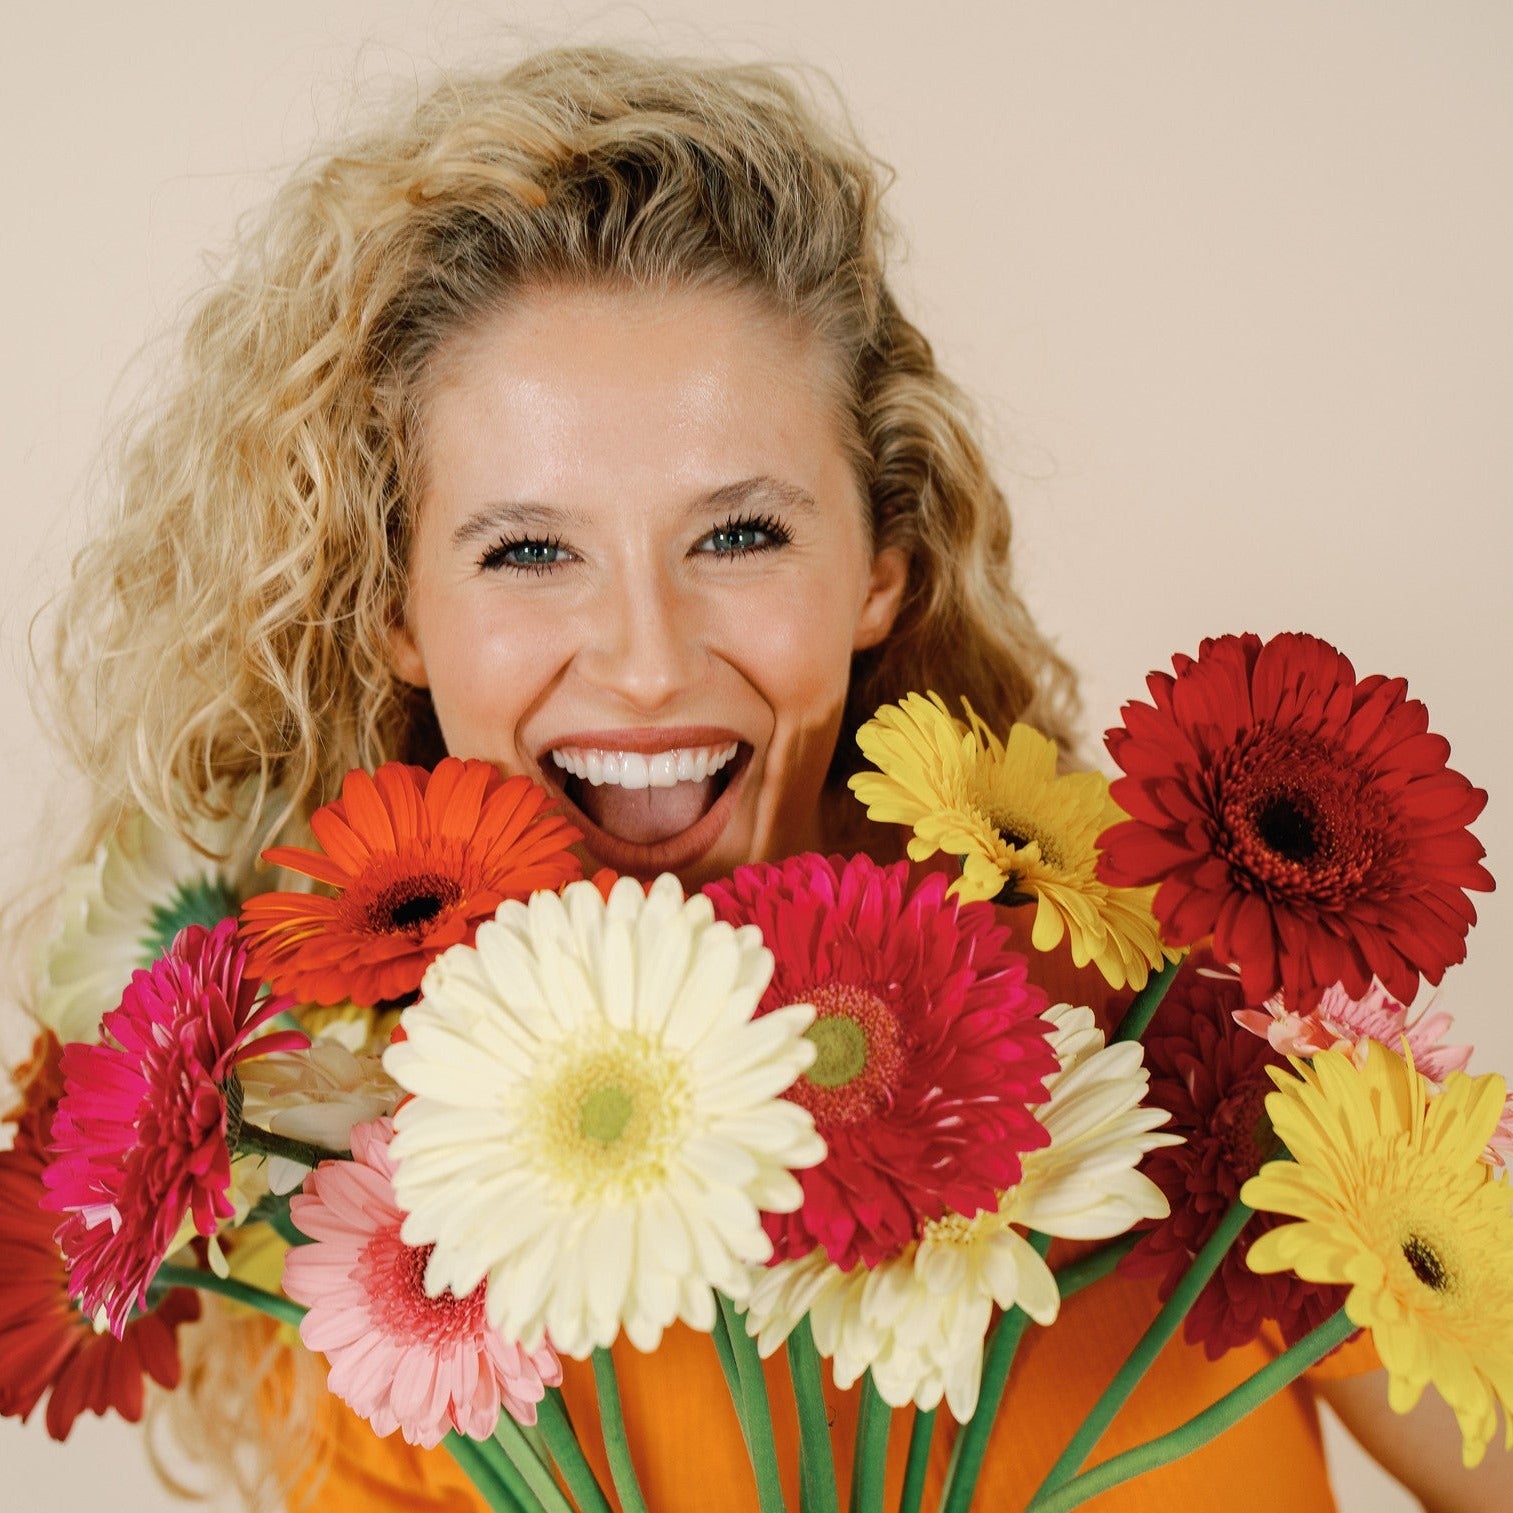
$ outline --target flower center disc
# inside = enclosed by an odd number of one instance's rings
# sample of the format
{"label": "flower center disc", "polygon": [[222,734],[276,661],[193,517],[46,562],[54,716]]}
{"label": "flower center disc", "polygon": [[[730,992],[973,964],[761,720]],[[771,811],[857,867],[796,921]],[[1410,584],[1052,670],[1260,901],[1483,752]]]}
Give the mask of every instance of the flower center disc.
{"label": "flower center disc", "polygon": [[805,1075],[810,1081],[824,1088],[835,1088],[850,1082],[865,1069],[867,1061],[867,1036],[854,1020],[840,1013],[816,1021],[804,1035],[817,1046],[818,1056]]}
{"label": "flower center disc", "polygon": [[808,989],[794,1000],[814,1004],[818,1018],[805,1033],[818,1050],[815,1062],[784,1095],[810,1112],[821,1131],[864,1119],[888,1100],[905,1067],[906,1059],[898,1022],[892,1009],[878,993],[859,985],[831,982]]}
{"label": "flower center disc", "polygon": [[1402,1253],[1418,1280],[1437,1294],[1449,1290],[1451,1278],[1443,1260],[1433,1246],[1418,1235],[1410,1235],[1402,1244]]}
{"label": "flower center disc", "polygon": [[1265,1107],[1265,1098],[1272,1089],[1270,1081],[1256,1076],[1233,1088],[1214,1109],[1211,1127],[1223,1153],[1224,1160],[1239,1185],[1257,1173],[1262,1165],[1276,1155],[1279,1143]]}
{"label": "flower center disc", "polygon": [[608,1145],[621,1137],[634,1113],[634,1099],[623,1089],[616,1084],[592,1090],[584,1100],[580,1112],[580,1132],[586,1137]]}

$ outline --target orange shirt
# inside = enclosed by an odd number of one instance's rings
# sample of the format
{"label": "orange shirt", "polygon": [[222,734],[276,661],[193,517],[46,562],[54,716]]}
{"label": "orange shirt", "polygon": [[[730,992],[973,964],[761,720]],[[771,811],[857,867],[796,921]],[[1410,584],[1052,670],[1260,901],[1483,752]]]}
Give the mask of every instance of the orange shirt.
{"label": "orange shirt", "polygon": [[[1158,1310],[1156,1282],[1114,1275],[1067,1299],[1052,1329],[1027,1328],[986,1456],[974,1508],[1020,1510]],[[628,1436],[651,1513],[757,1513],[757,1498],[739,1426],[711,1341],[683,1326],[674,1326],[653,1355],[640,1354],[622,1338],[614,1349]],[[1328,1485],[1317,1416],[1308,1379],[1362,1373],[1380,1365],[1368,1339],[1362,1335],[1199,1452],[1104,1494],[1089,1505],[1102,1513],[1154,1513],[1224,1506],[1228,1513],[1331,1513],[1335,1505]],[[411,1451],[396,1435],[378,1442],[362,1422],[338,1406],[330,1417],[329,1470],[314,1498],[322,1513],[432,1513],[471,1513],[484,1507],[446,1451]],[[1279,1338],[1230,1352],[1214,1363],[1178,1333],[1158,1358],[1092,1455],[1090,1464],[1177,1427],[1262,1366],[1280,1350]],[[788,1506],[798,1508],[797,1412],[782,1352],[765,1364]],[[564,1360],[564,1397],[588,1458],[612,1499],[611,1481],[599,1434],[591,1364]],[[1054,999],[1106,1007],[1108,992],[1095,972],[1078,972],[1065,955],[1031,954],[1033,975]],[[825,1370],[841,1508],[846,1506],[859,1391],[837,1392]],[[943,1405],[938,1414],[924,1507],[937,1504],[955,1427]],[[897,1506],[913,1408],[893,1414],[886,1503]],[[1051,1265],[1091,1246],[1061,1246],[1051,1252]],[[1029,915],[1016,910],[1009,920],[1027,942]]]}

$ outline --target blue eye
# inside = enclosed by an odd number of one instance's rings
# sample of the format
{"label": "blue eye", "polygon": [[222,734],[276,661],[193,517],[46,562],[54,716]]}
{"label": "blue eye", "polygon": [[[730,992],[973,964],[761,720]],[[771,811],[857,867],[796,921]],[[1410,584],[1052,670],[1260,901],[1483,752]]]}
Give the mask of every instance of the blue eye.
{"label": "blue eye", "polygon": [[708,554],[724,557],[746,556],[787,545],[793,539],[785,527],[773,517],[763,515],[743,518],[730,518],[710,532],[700,543],[700,549]]}
{"label": "blue eye", "polygon": [[494,570],[502,567],[520,571],[544,574],[571,556],[557,539],[526,539],[513,541],[502,540],[488,549],[479,560],[479,566],[485,570]]}

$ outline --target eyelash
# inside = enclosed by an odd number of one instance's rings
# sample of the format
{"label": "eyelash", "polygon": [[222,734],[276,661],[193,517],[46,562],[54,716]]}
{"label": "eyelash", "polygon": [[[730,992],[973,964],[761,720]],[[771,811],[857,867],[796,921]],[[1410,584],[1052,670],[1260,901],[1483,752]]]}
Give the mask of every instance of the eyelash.
{"label": "eyelash", "polygon": [[[755,555],[789,545],[793,536],[779,519],[766,513],[748,516],[730,516],[722,523],[713,527],[708,536],[732,536],[741,531],[752,531],[770,538],[767,542],[742,549],[730,548],[704,553],[728,560]],[[509,561],[509,553],[531,548],[559,552],[566,549],[560,537],[554,535],[546,537],[503,538],[487,549],[479,559],[479,567],[487,572],[502,569],[541,576],[553,571],[557,563]]]}

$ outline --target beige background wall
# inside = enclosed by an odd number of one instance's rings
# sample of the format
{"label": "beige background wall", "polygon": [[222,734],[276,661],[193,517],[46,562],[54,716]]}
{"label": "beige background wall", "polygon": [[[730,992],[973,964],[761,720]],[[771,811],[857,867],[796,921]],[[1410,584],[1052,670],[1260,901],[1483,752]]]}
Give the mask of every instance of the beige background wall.
{"label": "beige background wall", "polygon": [[[1365,670],[1404,674],[1454,745],[1456,764],[1494,794],[1478,829],[1497,872],[1513,859],[1509,551],[1513,544],[1513,10],[1504,1],[1231,4],[1212,0],[952,5],[937,11],[837,0],[648,0],[647,6],[358,4],[356,0],[85,4],[8,13],[0,106],[4,135],[0,612],[0,754],[10,801],[0,811],[0,884],[18,885],[36,863],[26,840],[51,764],[25,696],[25,628],[81,537],[85,475],[125,366],[145,337],[172,323],[211,249],[316,135],[339,125],[354,83],[497,54],[511,25],[527,40],[656,37],[672,50],[802,58],[835,75],[873,147],[899,169],[890,200],[909,242],[897,285],[949,369],[981,400],[1018,514],[1023,580],[1032,605],[1085,675],[1089,728],[1101,729],[1149,669],[1221,630],[1307,628],[1335,640]],[[39,1431],[0,1423],[1,1504],[10,1511],[163,1508],[132,1431],[88,1421],[60,1452]],[[1513,1071],[1513,1027],[1500,974],[1513,916],[1513,891],[1486,900],[1467,966],[1450,974],[1443,997],[1490,1066]],[[1343,1507],[1380,1513],[1411,1505],[1350,1462],[1341,1473]]]}

